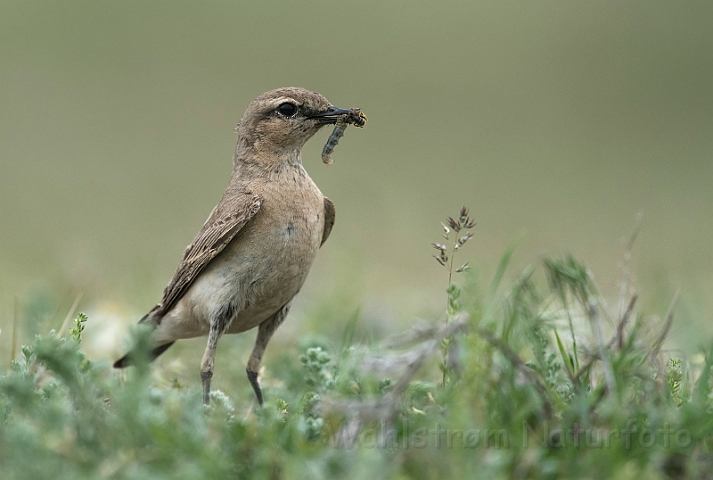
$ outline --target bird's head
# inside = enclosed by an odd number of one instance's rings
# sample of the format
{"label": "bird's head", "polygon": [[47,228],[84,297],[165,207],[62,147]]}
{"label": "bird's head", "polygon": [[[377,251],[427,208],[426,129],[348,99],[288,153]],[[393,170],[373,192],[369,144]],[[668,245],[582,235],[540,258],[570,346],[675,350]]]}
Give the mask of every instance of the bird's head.
{"label": "bird's head", "polygon": [[326,98],[320,94],[296,87],[287,87],[269,91],[260,95],[250,103],[238,126],[238,155],[241,149],[259,155],[276,155],[281,157],[285,154],[299,156],[299,152],[306,142],[310,138],[324,125],[335,124],[339,116],[349,113],[349,110],[332,106]]}

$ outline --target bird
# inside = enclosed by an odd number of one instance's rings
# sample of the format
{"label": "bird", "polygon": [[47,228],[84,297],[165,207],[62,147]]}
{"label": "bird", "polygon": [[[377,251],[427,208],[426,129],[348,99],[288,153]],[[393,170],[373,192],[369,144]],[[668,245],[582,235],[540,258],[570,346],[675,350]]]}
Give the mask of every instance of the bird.
{"label": "bird", "polygon": [[[240,333],[257,327],[258,331],[254,347],[247,363],[246,373],[259,405],[263,405],[263,395],[258,379],[258,373],[264,352],[273,334],[286,318],[293,300],[301,288],[319,249],[328,238],[335,222],[335,207],[310,178],[302,164],[301,151],[306,142],[323,127],[342,121],[355,111],[333,106],[323,95],[298,87],[285,87],[264,92],[250,103],[236,129],[238,135],[231,178],[224,193],[199,232],[187,248],[161,299],[138,323],[152,326],[150,360],[154,360],[178,340],[208,335],[207,343],[200,365],[203,401],[208,406],[218,341],[222,335]],[[132,351],[113,363],[116,369],[132,365]]]}

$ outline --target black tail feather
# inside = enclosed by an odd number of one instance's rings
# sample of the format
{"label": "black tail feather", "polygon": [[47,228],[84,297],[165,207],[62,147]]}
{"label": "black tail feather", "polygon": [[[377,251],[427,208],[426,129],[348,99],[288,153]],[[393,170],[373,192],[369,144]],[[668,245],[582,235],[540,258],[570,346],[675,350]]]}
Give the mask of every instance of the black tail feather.
{"label": "black tail feather", "polygon": [[[132,360],[131,358],[132,352],[130,352],[115,362],[112,367],[121,369],[132,365]],[[175,342],[170,342],[162,345],[153,349],[149,357],[149,361],[153,361],[170,347]]]}

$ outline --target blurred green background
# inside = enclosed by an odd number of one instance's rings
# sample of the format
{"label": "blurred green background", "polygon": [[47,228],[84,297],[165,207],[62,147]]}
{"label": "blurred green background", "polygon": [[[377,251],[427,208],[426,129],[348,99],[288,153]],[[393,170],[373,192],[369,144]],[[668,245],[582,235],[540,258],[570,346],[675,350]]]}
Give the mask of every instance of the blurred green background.
{"label": "blurred green background", "polygon": [[322,132],[306,146],[302,160],[312,177],[337,206],[337,223],[310,276],[281,341],[308,328],[311,308],[334,308],[334,331],[342,330],[348,313],[360,307],[365,321],[377,318],[382,326],[438,314],[444,305],[445,272],[432,260],[430,242],[440,239],[439,221],[467,204],[479,226],[461,258],[478,266],[487,280],[506,245],[521,237],[514,264],[519,268],[543,255],[571,252],[591,266],[604,292],[616,299],[624,248],[621,240],[633,230],[637,213],[644,212],[641,234],[634,251],[633,272],[650,310],[663,313],[676,287],[683,287],[675,331],[684,348],[697,348],[702,328],[710,330],[713,284],[713,8],[711,2],[625,1],[533,1],[442,2],[404,1],[194,2],[1,0],[0,5],[0,313],[0,351],[8,349],[15,297],[23,322],[57,326],[81,291],[81,307],[94,323],[100,355],[112,357],[121,349],[122,332],[156,302],[183,252],[221,194],[230,174],[235,137],[232,131],[250,100],[265,90],[296,84],[324,94],[335,106],[362,108],[370,119],[365,130],[349,129],[335,152],[333,167],[325,167],[318,156],[329,132]]}

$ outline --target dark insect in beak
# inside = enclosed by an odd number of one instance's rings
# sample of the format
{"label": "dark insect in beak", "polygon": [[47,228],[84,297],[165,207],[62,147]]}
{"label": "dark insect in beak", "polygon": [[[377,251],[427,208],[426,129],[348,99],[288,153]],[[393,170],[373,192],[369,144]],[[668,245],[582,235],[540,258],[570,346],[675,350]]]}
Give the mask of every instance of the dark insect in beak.
{"label": "dark insect in beak", "polygon": [[336,117],[335,128],[324,147],[322,153],[322,159],[325,164],[330,165],[334,163],[331,157],[334,149],[343,135],[348,124],[352,124],[358,127],[363,128],[368,118],[363,113],[360,108],[352,108],[345,114],[339,115]]}

